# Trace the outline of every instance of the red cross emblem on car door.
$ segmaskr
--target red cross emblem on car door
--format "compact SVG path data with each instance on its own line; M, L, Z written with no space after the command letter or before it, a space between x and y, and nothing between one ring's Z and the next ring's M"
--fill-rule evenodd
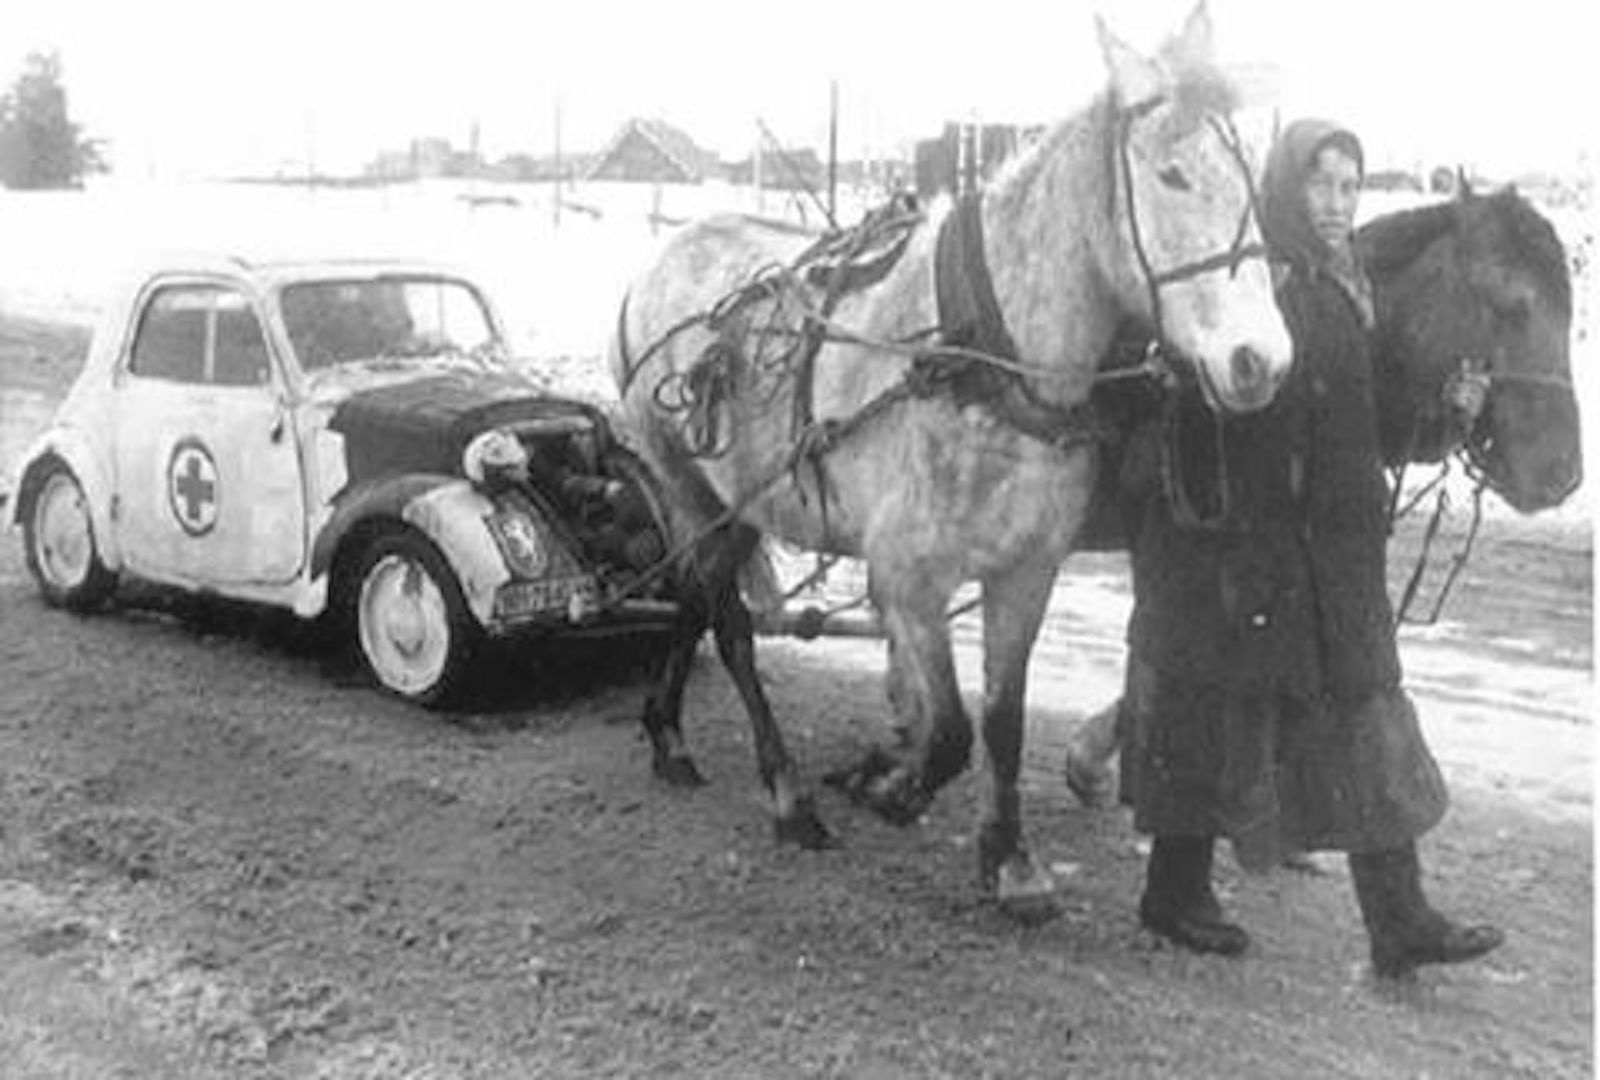
M216 463L209 450L200 439L190 436L177 441L171 456L167 472L168 501L174 517L186 534L196 537L205 536L217 523L219 489Z

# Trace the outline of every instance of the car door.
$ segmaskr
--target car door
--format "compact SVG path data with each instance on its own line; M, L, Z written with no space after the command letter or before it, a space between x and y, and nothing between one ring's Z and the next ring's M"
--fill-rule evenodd
M179 282L159 286L147 294L117 382L113 441L117 491L116 522L122 553L131 570L157 579L217 589L284 584L297 577L306 555L302 473L296 440L257 309L240 287L216 282Z

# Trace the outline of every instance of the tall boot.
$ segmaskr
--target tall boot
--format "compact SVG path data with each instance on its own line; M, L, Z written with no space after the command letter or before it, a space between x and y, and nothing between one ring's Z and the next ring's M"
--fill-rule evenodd
M1390 849L1349 855L1349 863L1362 916L1369 936L1374 974L1384 978L1404 978L1423 964L1463 962L1482 956L1503 943L1503 932L1491 925L1459 926L1432 907L1423 891L1418 854L1414 842Z
M1225 918L1211 885L1214 836L1156 836L1147 866L1147 884L1138 909L1141 923L1150 930L1192 951L1232 956L1242 953L1249 945L1248 933Z

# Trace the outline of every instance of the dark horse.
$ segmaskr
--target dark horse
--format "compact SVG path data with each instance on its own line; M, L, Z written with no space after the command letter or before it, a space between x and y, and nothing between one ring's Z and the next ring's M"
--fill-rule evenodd
M1580 425L1569 354L1573 298L1567 256L1552 225L1512 188L1482 197L1465 188L1457 200L1377 217L1358 231L1359 249L1373 281L1377 300L1376 362L1381 389L1379 408L1385 446L1398 448L1389 463L1438 461L1460 448L1483 473L1491 489L1519 512L1530 513L1560 505L1582 480ZM1489 377L1491 388L1485 413L1470 433L1451 431L1441 408L1444 383L1464 363Z
M1560 505L1582 480L1580 424L1568 353L1573 301L1567 256L1552 225L1511 187L1483 197L1464 185L1458 199L1375 217L1358 231L1357 244L1374 285L1377 304L1375 350L1381 431L1391 467L1439 462L1456 453L1512 508L1526 514ZM1065 772L1069 788L1085 803L1104 804L1113 789L1110 761L1118 746L1116 723L1120 700L1087 719L1070 737ZM1464 367L1490 378L1486 407L1470 431L1461 431L1444 405L1445 385ZM1104 508L1116 495L1103 487L1096 500Z

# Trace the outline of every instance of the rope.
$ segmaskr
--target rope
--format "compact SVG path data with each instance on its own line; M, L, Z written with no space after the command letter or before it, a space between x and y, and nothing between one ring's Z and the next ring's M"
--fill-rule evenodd
M1423 543L1394 616L1394 625L1434 625L1469 558L1482 523L1482 501L1485 490L1494 490L1494 482L1487 460L1489 453L1475 427L1464 440L1457 444L1432 477L1401 506L1400 501L1407 462L1404 458L1394 471L1389 520L1389 535L1393 535L1396 523L1413 512L1430 493L1437 491L1434 511L1424 531ZM1412 619L1409 614L1427 567L1433 545L1449 503L1448 489L1443 486L1449 478L1451 458L1460 460L1464 473L1472 482L1472 516L1461 547L1451 558L1450 566L1426 618ZM1540 373L1497 372L1491 369L1485 372L1493 385L1503 383L1549 386L1572 391L1574 383L1568 378ZM1417 422L1413 416L1406 458L1414 451L1420 437Z
M664 577L708 537L736 521L751 504L792 473L799 462L809 455L827 454L840 442L895 404L912 396L912 382L908 379L903 379L876 396L854 414L843 420L825 420L812 423L794 443L779 463L697 532L676 545L656 563L629 581L611 591L603 606L614 607Z
M1452 557L1445 578L1434 598L1427 616L1420 619L1411 618L1410 613L1429 563L1431 552L1450 502L1448 488L1443 485L1449 473L1448 460L1437 472L1434 477L1391 518L1390 531L1392 535L1395 521L1409 514L1429 492L1437 489L1434 509L1425 528L1420 550L1394 614L1393 626L1406 625L1431 626L1437 623L1445 603L1470 556L1482 522L1482 497L1488 485L1485 475L1477 474L1472 491L1472 516L1464 539L1458 551ZM1458 447L1456 454L1461 457L1466 452Z

